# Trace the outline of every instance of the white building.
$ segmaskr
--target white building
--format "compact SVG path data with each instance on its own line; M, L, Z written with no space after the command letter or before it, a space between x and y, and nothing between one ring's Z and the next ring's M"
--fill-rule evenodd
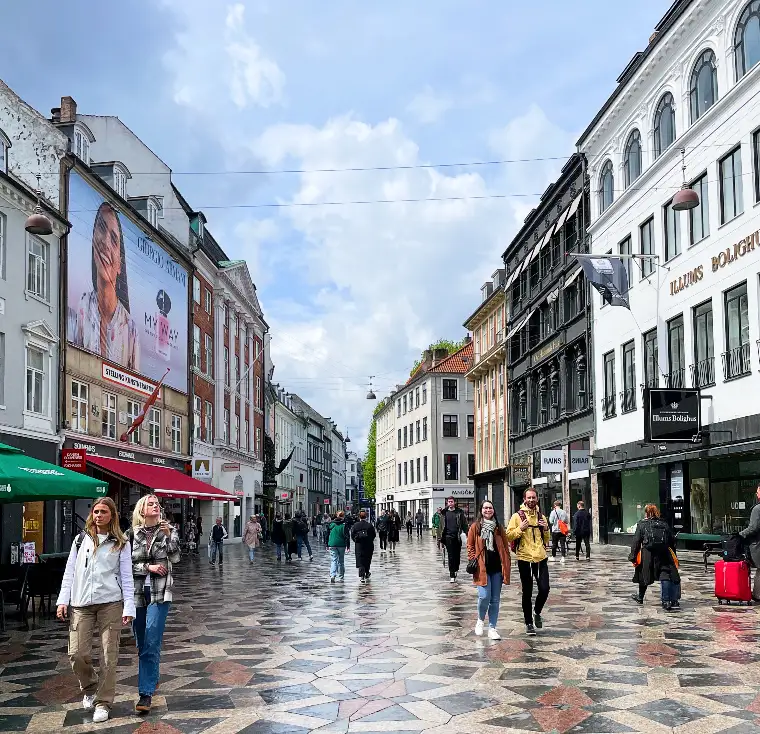
M307 441L306 436L307 424L303 416L296 412L300 409L294 405L291 397L283 388L278 388L275 406L275 463L279 466L280 462L289 457L292 451L292 456L286 468L277 478L278 486L276 496L279 505L283 505L282 512L291 514L297 510L307 511L308 507L307 486Z
M377 415L376 449L376 497L377 513L394 506L402 517L422 509L429 524L433 513L444 504L445 496L454 496L471 519L475 516L474 484L470 478L474 473L474 443L466 429L473 416L472 386L464 377L472 362L473 344L470 340L462 349L450 355L443 349L425 353L423 361L407 383L389 396L388 403Z
M679 531L723 533L746 527L760 475L760 365L757 348L759 341L760 204L760 3L754 0L676 2L657 26L645 50L635 55L618 80L618 86L580 139L578 148L586 154L592 190L590 233L593 253L655 254L659 260L629 261L631 313L622 308L602 307L598 293L593 296L594 369L596 392L595 506L599 508L602 539L626 543L647 502L657 503ZM701 410L704 429L694 443L644 443L643 387L702 388ZM682 184L681 149L685 151L685 179L699 195L700 205L690 211L674 211L670 202Z

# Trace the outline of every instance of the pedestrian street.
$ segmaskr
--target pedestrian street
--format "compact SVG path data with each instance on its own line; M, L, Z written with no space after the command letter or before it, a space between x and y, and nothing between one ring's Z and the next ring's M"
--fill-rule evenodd
M117 692L109 723L96 726L81 708L81 696L66 655L67 627L50 619L28 632L10 630L0 638L0 732L140 732L144 734L279 734L369 732L658 732L754 734L760 730L760 665L758 615L753 607L719 606L712 596L713 575L697 564L683 563L683 612L667 615L660 606L657 586L650 588L643 608L632 602L631 568L619 547L592 547L593 560L550 564L552 589L538 636L525 638L517 583L503 589L498 642L474 636L476 594L462 566L458 584L450 584L433 539L401 538L396 555L376 554L370 582L360 586L349 552L344 583L329 584L327 552L316 546L314 562L276 563L272 546L265 546L250 565L241 545L227 543L224 568L210 566L205 556L186 558L176 567L176 595L165 633L160 684L149 716L136 717L137 654L128 631L123 631Z

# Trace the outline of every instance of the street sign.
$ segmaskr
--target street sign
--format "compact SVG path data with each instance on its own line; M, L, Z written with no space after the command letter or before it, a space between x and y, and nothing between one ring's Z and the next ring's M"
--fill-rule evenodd
M694 436L701 432L701 407L700 390L694 389L646 388L644 397L645 441L654 443L667 442L694 442Z
M73 449L65 448L61 450L61 464L63 468L73 471L82 473L86 473L86 458L87 452L83 449Z

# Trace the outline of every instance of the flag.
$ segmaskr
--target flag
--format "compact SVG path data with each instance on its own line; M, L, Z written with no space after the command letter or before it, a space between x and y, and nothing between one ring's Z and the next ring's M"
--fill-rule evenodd
M150 409L157 400L161 387L166 376L170 371L168 368L146 402L141 412L133 421L126 432L120 436L120 442L127 442L130 434L131 434L141 425Z
M627 270L620 257L610 256L592 257L579 257L578 259L583 269L585 278L601 295L604 303L614 306L624 306L630 310L628 295L629 286Z

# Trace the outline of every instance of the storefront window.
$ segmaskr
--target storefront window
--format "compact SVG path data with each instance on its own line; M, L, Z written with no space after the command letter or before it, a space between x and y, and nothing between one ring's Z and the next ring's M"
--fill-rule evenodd
M620 477L612 474L606 475L605 485L606 483L609 499L609 505L607 509L607 533L618 533L622 532L623 524L622 485Z
M692 533L712 533L712 516L710 510L710 486L708 462L704 461L689 462L690 492L689 501Z
M659 506L659 471L657 466L636 470L627 470L622 472L623 532L634 533L638 522L644 517L644 505L651 503Z

